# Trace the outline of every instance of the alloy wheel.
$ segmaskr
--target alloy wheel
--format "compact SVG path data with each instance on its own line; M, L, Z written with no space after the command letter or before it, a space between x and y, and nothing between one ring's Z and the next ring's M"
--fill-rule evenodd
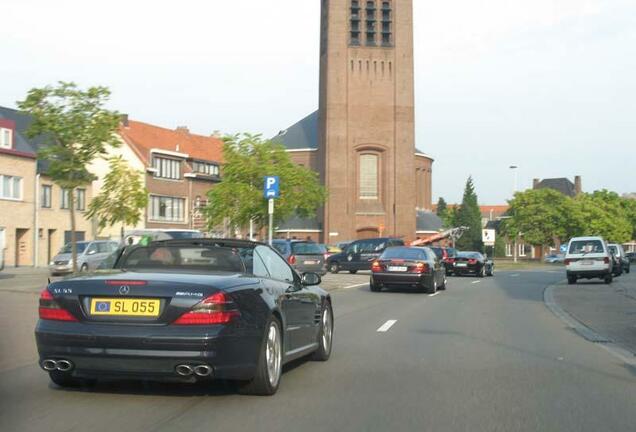
M272 322L269 327L266 346L266 362L269 382L272 387L276 387L280 378L281 372L281 365L282 361L281 354L281 341L278 327L276 323Z
M329 353L331 348L333 327L332 326L332 321L330 309L327 305L324 309L322 316L322 336L321 341L323 346L323 350L327 353Z

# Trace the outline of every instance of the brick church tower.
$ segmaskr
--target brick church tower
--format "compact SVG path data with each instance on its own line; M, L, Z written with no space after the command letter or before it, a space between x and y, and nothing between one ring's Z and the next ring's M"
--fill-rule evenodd
M413 176L415 171L413 31L412 0L322 0L320 76L319 142L318 161L324 165L324 181L330 195L325 211L324 230L331 243L335 239L374 237L378 235L394 235L412 238L416 230L416 187Z
M319 109L273 138L286 146L293 160L318 172L330 195L322 212L312 221L291 221L278 231L282 235L309 236L329 244L362 238L382 236L400 236L408 240L429 230L420 218L431 210L431 183L433 159L415 148L414 123L413 0L322 0L321 26Z

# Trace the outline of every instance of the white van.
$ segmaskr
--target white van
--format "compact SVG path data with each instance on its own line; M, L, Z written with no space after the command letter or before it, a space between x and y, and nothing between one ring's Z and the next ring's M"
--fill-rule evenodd
M613 279L613 265L608 246L603 237L579 237L570 239L564 261L567 272L568 284L575 284L578 279L588 279L598 278L605 281L606 285L612 283Z

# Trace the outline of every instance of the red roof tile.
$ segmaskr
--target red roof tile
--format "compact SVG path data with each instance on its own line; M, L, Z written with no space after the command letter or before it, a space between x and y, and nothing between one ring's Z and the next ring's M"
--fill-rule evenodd
M150 160L150 150L156 149L173 152L188 154L190 158L204 161L223 162L223 141L218 138L192 134L185 130L174 130L152 125L138 121L128 120L128 126L120 126L119 132L123 139L129 143L147 165Z

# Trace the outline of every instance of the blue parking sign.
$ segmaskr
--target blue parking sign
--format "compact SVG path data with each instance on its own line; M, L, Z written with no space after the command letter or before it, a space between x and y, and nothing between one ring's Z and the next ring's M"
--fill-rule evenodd
M280 194L280 180L278 176L266 176L264 182L264 197L267 199L274 199L279 198Z

